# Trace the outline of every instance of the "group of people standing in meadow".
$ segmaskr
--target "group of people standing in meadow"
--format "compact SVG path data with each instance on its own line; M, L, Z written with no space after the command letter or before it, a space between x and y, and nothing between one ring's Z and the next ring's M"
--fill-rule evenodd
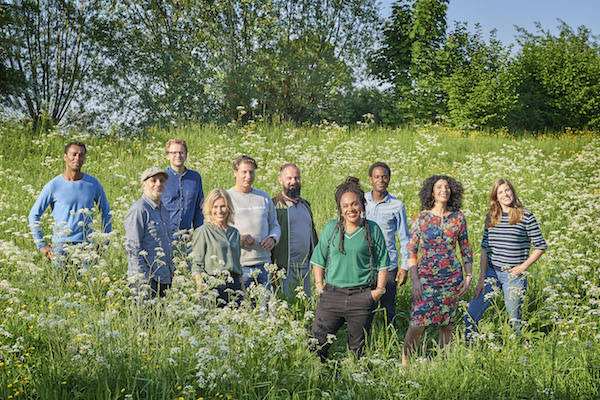
M465 295L471 286L473 257L468 238L466 218L461 211L463 187L457 180L445 175L434 175L425 180L419 194L421 211L414 217L409 232L404 203L387 191L392 171L384 162L375 162L368 171L371 190L365 194L357 178L349 177L334 190L338 216L326 224L319 238L316 233L311 205L301 197L301 170L293 163L282 164L279 177L281 192L273 197L253 187L257 165L253 158L242 154L233 161L234 186L227 190L214 188L205 198L200 174L185 167L188 151L186 142L175 138L166 144L165 152L170 165L166 170L151 166L140 174L143 194L129 209L125 218L125 246L132 293L142 299L164 295L171 286L175 270L173 260L177 251L187 260L199 291L207 289L207 277L223 277L216 289L219 306L238 307L249 285L262 285L270 291L290 297L299 286L310 296L312 280L319 296L311 333L317 344L315 350L322 360L326 359L331 337L347 322L349 350L360 358L376 310L380 304L387 323L396 325L396 292L410 274L413 301L403 349L403 364L416 351L425 326L439 326L439 346L443 347L451 341L458 299ZM493 293L501 288L512 327L520 335L522 302L527 283L524 273L544 252L547 247L534 215L522 205L512 184L503 178L492 184L489 210L484 225L479 278L464 319L467 340L471 339L484 312L493 301ZM112 230L110 207L102 186L97 179L81 171L86 155L86 146L80 142L70 142L64 148L65 171L45 185L29 215L32 234L40 253L61 269L69 263L69 247L88 241L95 204L101 212L103 232ZM39 220L49 205L55 222L52 244L45 242ZM269 263L286 272L282 280L273 279Z

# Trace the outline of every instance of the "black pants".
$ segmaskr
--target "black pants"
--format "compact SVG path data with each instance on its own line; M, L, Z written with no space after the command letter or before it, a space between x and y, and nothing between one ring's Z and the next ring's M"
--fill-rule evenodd
M151 298L155 298L158 294L159 297L165 297L165 291L171 288L171 283L166 284L160 283L157 281L151 278L150 283L150 294Z
M393 270L388 270L387 275L385 286L386 292L380 299L380 304L385 310L386 322L395 326L396 310L397 283L395 279L398 270L397 268Z
M369 286L346 288L340 288L327 284L320 297L311 331L311 336L317 339L319 348L315 350L323 362L326 358L330 345L327 341L327 336L336 334L346 320L348 328L348 349L358 357L362 355L365 343L365 335L370 329L376 304L371 295L371 290Z
M239 307L241 303L243 297L242 288L242 279L240 275L232 274L233 282L227 282L223 284L219 285L214 288L218 291L217 302L217 307L222 308L227 304L233 301Z

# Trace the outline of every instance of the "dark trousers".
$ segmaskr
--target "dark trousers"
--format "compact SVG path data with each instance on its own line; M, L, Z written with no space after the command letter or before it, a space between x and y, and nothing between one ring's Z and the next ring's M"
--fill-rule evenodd
M217 307L221 308L225 307L228 303L233 302L239 307L241 303L243 295L242 292L242 284L241 276L239 275L232 274L233 282L227 282L223 284L219 285L214 288L218 291L217 300Z
M371 291L369 286L349 288L340 288L327 284L321 294L312 327L311 336L317 339L319 348L315 350L323 362L326 358L330 344L327 339L327 335L335 335L346 320L348 330L348 349L358 357L362 355L365 343L365 335L370 329L373 317L373 313L376 305L371 295Z
M151 298L155 298L158 294L159 297L165 297L165 291L171 288L171 283L166 284L160 283L157 281L151 278L150 283L150 294Z
M397 283L395 279L398 270L397 268L393 270L388 270L387 275L385 286L386 292L380 299L380 304L385 310L386 322L395 326L396 310Z

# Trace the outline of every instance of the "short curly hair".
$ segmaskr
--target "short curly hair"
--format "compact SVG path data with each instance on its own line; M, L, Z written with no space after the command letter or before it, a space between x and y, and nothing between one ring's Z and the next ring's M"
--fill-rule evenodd
M350 192L355 194L361 206L361 211L364 212L366 208L366 203L365 194L360 185L359 179L355 177L349 176L343 183L337 186L334 194L338 212L338 216L342 219L341 198L345 193Z
M435 183L442 179L447 181L451 191L450 197L447 204L447 209L451 211L457 211L461 209L462 205L462 196L464 191L462 185L458 181L451 177L446 175L433 175L425 180L422 187L419 192L419 196L421 204L421 210L429 210L433 208L434 204L433 190Z

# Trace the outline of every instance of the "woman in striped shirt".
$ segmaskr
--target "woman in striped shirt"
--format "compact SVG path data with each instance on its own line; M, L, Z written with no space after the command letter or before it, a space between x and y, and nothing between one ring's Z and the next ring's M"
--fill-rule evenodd
M478 332L477 324L485 311L493 302L494 293L501 288L504 295L505 303L512 327L519 336L522 328L521 315L523 299L526 290L527 280L523 273L542 256L547 246L534 215L522 206L511 183L504 179L498 179L493 184L490 196L490 209L486 218L482 242L482 250L480 262L480 277L465 317L466 338L470 341L474 332ZM531 246L534 250L530 254Z

